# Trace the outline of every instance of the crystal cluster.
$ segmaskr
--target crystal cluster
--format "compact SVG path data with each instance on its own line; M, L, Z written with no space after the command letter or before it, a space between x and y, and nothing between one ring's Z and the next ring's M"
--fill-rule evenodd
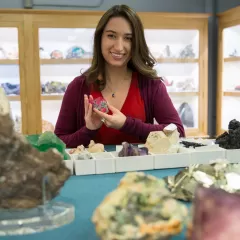
M150 132L146 141L145 146L148 148L149 152L156 154L176 153L178 152L178 146L176 146L179 140L179 135L180 135L175 124L170 124L164 128L163 131L156 131Z
M93 215L92 220L96 227L96 231L100 238L106 240L134 240L147 239L151 240L158 239L168 239L172 236L178 234L182 231L185 220L188 214L187 208L181 203L172 198L169 191L167 189L163 180L150 175L146 175L141 172L132 172L126 174L121 180L119 186L114 191L107 195L101 204L96 209Z
M123 142L122 144L123 148L121 150L118 154L119 157L137 156L141 156L148 155L148 149L145 147L138 148L138 147L133 145L126 142Z
M90 153L98 153L103 152L105 151L104 146L103 144L97 143L96 143L92 140L91 139L89 146L88 144L88 148L86 148L82 145L80 145L76 148L69 150L69 154L76 160L83 160L92 159L92 157Z
M218 143L220 147L227 149L240 149L240 122L235 119L234 119L229 122L228 131L229 132L224 132L224 133L217 137L215 142L217 145Z
M43 203L43 199L50 200L56 196L65 182L70 176L70 170L65 166L62 155L55 149L50 149L45 152L41 152L30 144L24 137L15 132L13 121L10 115L10 108L9 103L1 88L0 89L0 208L14 208L16 209L33 208Z
M174 176L169 176L165 178L169 188L172 193L172 196L178 199L186 201L192 201L194 198L194 194L198 185L206 187L214 187L223 189L228 192L233 193L235 192L240 193L240 164L232 164L224 160L217 160L209 164L198 164L190 166L180 171Z

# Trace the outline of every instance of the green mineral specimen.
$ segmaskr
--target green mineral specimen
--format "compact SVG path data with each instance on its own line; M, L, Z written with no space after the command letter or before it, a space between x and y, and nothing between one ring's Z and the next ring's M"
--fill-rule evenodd
M47 131L41 134L31 135L27 135L26 138L31 145L39 150L39 151L44 152L51 148L54 148L58 150L62 155L65 161L66 160L70 159L70 157L65 150L66 150L66 146L63 141L56 136L53 132Z

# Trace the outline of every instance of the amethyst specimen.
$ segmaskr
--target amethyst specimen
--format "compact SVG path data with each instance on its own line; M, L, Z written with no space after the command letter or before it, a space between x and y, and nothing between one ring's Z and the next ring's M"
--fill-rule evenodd
M217 137L215 143L218 144L219 144L219 146L225 149L240 149L240 122L235 119L234 119L229 122L228 130L229 128L228 132L224 132L224 133Z
M148 148L144 147L139 148L135 146L133 146L133 145L126 142L123 142L122 144L123 148L122 149L119 153L118 155L119 157L136 156L141 156L148 155Z
M239 224L240 214L240 195L228 193L220 189L199 187L196 192L195 202L193 209L193 224L191 234L191 240L220 240L224 239L239 240L240 232Z
M56 196L65 182L70 176L70 170L65 165L63 158L57 150L51 149L45 152L40 152L29 144L25 138L14 131L14 126L13 121L10 116L10 110L9 103L4 96L2 89L0 89L0 208L24 209L29 208L33 208L43 203L43 179L47 179L45 187L45 199L50 200Z

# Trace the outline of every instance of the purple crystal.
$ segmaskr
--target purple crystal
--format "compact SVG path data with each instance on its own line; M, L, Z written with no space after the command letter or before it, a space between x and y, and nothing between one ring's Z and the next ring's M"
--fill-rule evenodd
M224 239L239 240L240 236L240 229L239 225L240 217L240 194L232 194L220 189L199 187L196 192L195 200L194 204L193 221L193 227L191 239L194 240L220 240Z
M138 147L133 145L126 142L122 143L123 148L122 149L119 153L118 155L119 157L134 156L141 156L148 155L148 149L146 147L138 148Z

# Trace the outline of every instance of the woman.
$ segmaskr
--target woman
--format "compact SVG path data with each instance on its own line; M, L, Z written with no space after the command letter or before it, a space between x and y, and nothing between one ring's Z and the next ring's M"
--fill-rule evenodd
M185 135L183 126L177 112L172 103L167 92L164 84L157 76L156 72L153 68L155 61L148 49L145 39L144 34L143 26L140 19L134 11L125 5L116 5L109 9L102 17L97 26L94 37L94 47L92 64L90 68L80 76L75 78L69 85L64 96L60 112L55 129L55 134L64 141L67 147L75 147L82 144L86 146L92 140L99 143L106 144L120 144L124 141L131 143L145 142L148 136L151 131L160 131L170 123L174 123L178 128L180 136L184 137ZM107 101L110 112L107 114L101 112L92 107L91 101L98 97L102 97ZM155 118L158 124L152 124Z

